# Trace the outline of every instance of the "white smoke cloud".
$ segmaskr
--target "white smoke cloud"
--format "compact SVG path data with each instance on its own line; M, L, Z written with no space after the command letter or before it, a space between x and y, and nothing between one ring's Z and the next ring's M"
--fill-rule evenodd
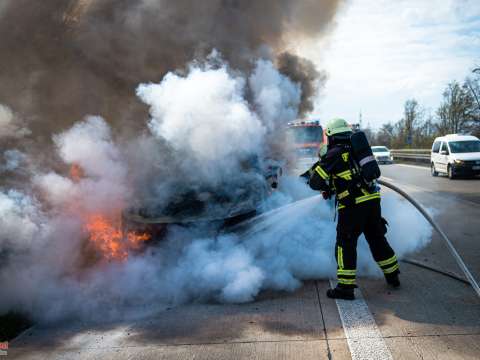
M52 256L45 260L37 251L32 255L35 262L16 269L6 282L5 290L9 292L11 301L32 307L36 317L43 321L52 321L70 316L91 319L91 314L101 312L106 315L103 319L116 319L127 316L142 316L163 306L194 301L244 302L253 300L262 289L293 290L300 287L303 279L335 278L334 246L336 234L332 203L323 201L319 196L307 198L298 202L291 202L301 197L314 194L299 180L291 178L290 184L277 195L285 200L284 206L263 214L238 227L234 233L228 232L215 237L200 237L201 231L183 228L173 228L168 238L158 247L133 256L127 262L105 264L90 269L81 278L65 276L66 269L71 269L71 262L60 261ZM383 201L386 215L392 225L387 237L399 256L403 256L423 246L431 233L430 226L393 194L387 193ZM57 229L49 232L50 241L48 246L67 245L64 236L79 236L75 220L66 228L64 219L50 224ZM365 239L360 239L358 264L360 277L367 275L381 275L369 252ZM407 222L412 230L407 242L400 230ZM402 218L392 218L388 215L402 208ZM78 245L62 249L67 254L79 249ZM33 282L49 283L48 287L34 287ZM25 209L22 219L32 210ZM32 279L32 266L36 270ZM16 284L23 284L19 290Z
M87 175L95 177L107 178L113 183L124 179L125 175L125 169L121 164L120 153L117 147L112 142L110 129L105 121L100 117L87 117L85 121L76 124L68 131L54 137L54 141L58 148L58 153L67 164L71 164L75 163L80 165Z
M268 136L280 133L287 123L296 119L301 99L300 85L292 82L289 78L279 73L271 61L258 60L251 75L247 78L238 73L233 73L215 52L210 57L209 64L191 64L187 75L168 73L159 84L141 84L137 89L137 94L150 108L151 117L149 127L154 136L165 139L179 155L178 161L191 173L214 182L238 174L238 163L254 156L262 157L273 140ZM247 102L247 92L252 94L253 104Z
M238 160L257 153L262 144L265 131L259 117L250 108L244 97L245 81L242 77L233 77L225 66L215 69L208 66L204 68L193 66L186 77L168 73L160 84L143 84L138 87L137 94L150 107L151 119L148 125L155 136L163 138L182 156L186 166L194 175L217 180L220 173L236 168Z
M254 100L259 110L260 117L270 131L278 130L279 124L284 125L298 117L298 111L301 100L301 92L300 85L294 83L287 77L279 73L271 61L259 60L252 74L249 78L249 83L254 95Z
M3 153L4 163L0 165L0 171L14 171L19 169L27 160L27 156L23 153L20 151L16 149L10 149L12 150L7 150Z
M74 205L88 211L109 211L121 209L125 200L129 198L130 192L126 184L127 169L119 149L112 141L110 129L105 120L100 117L87 117L84 121L76 123L71 129L54 137L58 153L65 163L71 165L79 165L83 175L75 182L69 178L52 172L35 176L35 184L41 188L50 202L56 205Z
M278 190L265 201L257 204L263 213L232 230L206 231L202 228L171 226L166 238L142 251L134 252L123 262L94 261L86 255L85 214L96 212L107 215L120 211L135 199L129 184L140 175L166 199L183 183L185 176L193 177L201 184L222 184L218 191L233 194L257 190L243 187L251 177L259 181L254 186L266 185L259 168L243 169L240 165L246 156L263 157L269 135L295 116L300 88L275 71L271 63L260 61L248 81L240 74L232 74L227 66L192 66L185 76L169 73L159 84L143 84L136 90L141 99L151 107L149 127L154 138L144 135L141 142L146 147L136 146L140 140L132 140L130 146L121 146L115 142L107 123L101 117L88 117L54 138L57 154L66 165L79 165L83 173L76 178L54 171L35 174L32 188L40 191L37 202L35 196L13 191L0 192L0 253L7 253L6 260L0 264L0 282L5 296L0 297L0 312L14 309L26 311L39 321L53 321L69 317L92 318L93 314L102 313L102 320L142 316L163 306L194 301L246 302L253 300L262 289L292 290L301 286L302 280L334 277L336 266L333 252L336 235L333 204L322 200L296 177L283 177ZM389 239L399 255L404 255L427 243L431 231L427 223L391 194L387 194L384 201L385 214L391 225ZM379 273L362 239L359 245L359 275ZM156 147L156 140L166 141L168 154L147 153ZM409 239L402 238L405 224L411 229ZM175 169L166 159L175 159ZM136 157L137 151L146 156ZM254 99L249 103L247 93Z
M383 210L383 215L389 222L389 230L390 242L392 246L396 251L398 256L403 257L416 251L426 246L431 239L432 229L425 220L410 203L403 199L399 199L398 195L389 193L389 196L385 196L382 202ZM406 233L405 230L406 224L408 224L408 228L413 230ZM435 214L432 210L428 211L434 216Z
M0 105L0 138L20 138L30 134L31 132L29 129L22 125L20 120L18 119L10 108L1 104Z
M37 235L41 230L44 220L38 210L38 204L28 196L18 191L12 190L5 192L0 192L0 251L6 248L18 250L23 250L27 249L33 245L32 243Z

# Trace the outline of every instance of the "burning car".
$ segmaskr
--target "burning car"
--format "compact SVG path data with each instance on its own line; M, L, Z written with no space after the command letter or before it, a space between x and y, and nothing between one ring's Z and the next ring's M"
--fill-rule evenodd
M122 216L123 233L149 234L152 241L158 241L164 238L170 225L178 225L187 227L191 226L216 229L232 226L256 215L260 210L261 206L277 187L283 171L280 163L274 160L266 160L261 172L257 174L251 172L240 180L236 186L217 186L213 188L187 189L177 193L171 198L166 206L155 205L145 206L133 206L123 211Z

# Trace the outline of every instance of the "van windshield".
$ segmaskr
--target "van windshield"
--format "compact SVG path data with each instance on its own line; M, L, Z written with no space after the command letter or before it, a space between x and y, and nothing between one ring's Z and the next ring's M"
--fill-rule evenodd
M471 140L469 141L459 141L449 142L450 149L452 153L467 153L480 152L480 141L478 140Z

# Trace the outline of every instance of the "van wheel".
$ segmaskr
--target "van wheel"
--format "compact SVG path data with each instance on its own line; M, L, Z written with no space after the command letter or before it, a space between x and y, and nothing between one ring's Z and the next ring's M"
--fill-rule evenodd
M431 175L435 177L438 176L438 172L435 170L435 166L433 162L431 164Z
M448 164L447 171L449 179L454 179L455 177L453 170L450 164L449 166Z

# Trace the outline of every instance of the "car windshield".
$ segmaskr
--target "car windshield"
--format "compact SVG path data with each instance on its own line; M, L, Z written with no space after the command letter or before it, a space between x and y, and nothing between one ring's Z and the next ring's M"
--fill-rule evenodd
M372 147L372 151L375 153L376 152L388 152L389 150L385 147Z
M467 153L480 152L480 141L478 140L471 140L469 141L459 141L449 142L450 149L452 153Z

